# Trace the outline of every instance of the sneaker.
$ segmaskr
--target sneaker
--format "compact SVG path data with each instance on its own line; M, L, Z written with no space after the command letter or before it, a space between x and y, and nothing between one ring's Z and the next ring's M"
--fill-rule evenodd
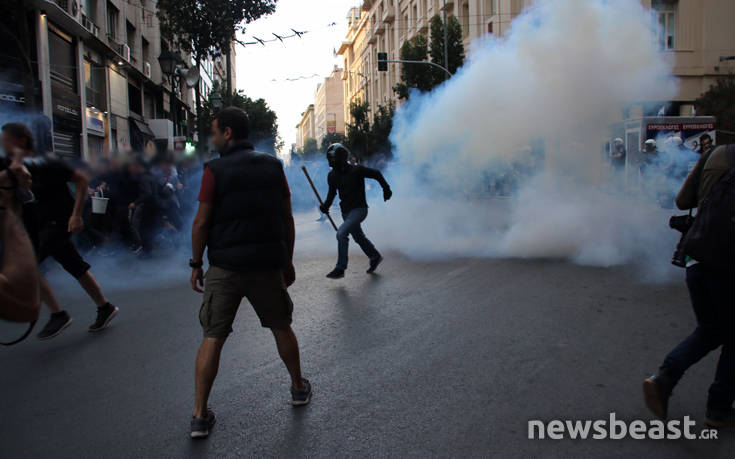
M37 336L41 340L47 340L56 337L72 323L72 319L66 311L61 311L57 313L52 313L50 318L47 324Z
M302 378L303 385L303 389L299 389L291 388L292 400L292 406L300 406L307 405L310 401L312 393L310 382L306 379Z
M725 409L706 408L705 425L714 428L731 428L735 427L735 410L731 408Z
M89 327L88 332L97 332L102 330L106 328L111 321L116 315L118 313L119 309L110 303L108 302L107 304L97 309L97 317L94 323Z
M379 257L375 259L370 261L369 268L366 272L369 274L375 272L379 264L383 261L383 257L379 255Z
M192 417L191 424L191 428L190 437L193 439L201 438L205 438L209 436L210 431L216 422L216 418L214 412L208 408L205 418L198 418Z
M667 419L668 403L670 392L665 389L658 376L652 376L643 381L643 391L646 404L649 410L660 419Z
M343 278L344 276L345 270L338 268L336 268L326 275L326 277L332 279L336 279Z

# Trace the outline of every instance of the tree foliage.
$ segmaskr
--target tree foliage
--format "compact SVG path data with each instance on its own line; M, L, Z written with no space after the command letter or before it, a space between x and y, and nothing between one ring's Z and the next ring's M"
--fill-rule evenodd
M448 17L448 69L451 74L455 74L457 70L464 64L465 56L461 25L455 16ZM444 67L444 23L438 14L431 18L430 28L431 32L430 45L430 52L431 61ZM447 75L438 69L432 69L436 79L440 82L445 80Z
M162 35L183 51L196 55L202 58L217 52L227 52L231 42L235 36L236 31L243 30L246 24L275 11L276 0L158 0L157 5Z
M438 14L431 18L430 29L430 41L420 34L403 43L400 52L400 60L408 60L424 61L430 56L430 61L444 67L444 23ZM400 99L408 99L411 89L417 89L422 92L429 91L447 79L446 73L437 68L426 65L408 64L401 64L401 81L394 86L393 90ZM448 69L453 75L464 63L465 57L461 26L456 17L452 16L448 20Z
M400 99L407 99L409 95L409 90L413 88L422 91L429 91L435 86L436 82L434 74L429 66L412 64L401 64L401 81L392 88ZM419 34L404 42L400 50L400 60L426 61L428 54L428 42L424 35Z
M251 125L251 131L249 139L255 146L259 150L271 154L276 154L283 146L283 142L278 133L277 115L262 98L254 100L248 97L240 90L233 92L230 96L231 106L237 107L243 109L248 115ZM213 119L216 113L211 101L211 95L216 93L223 94L224 91L219 82L215 82L210 98L203 103L202 112L202 121L205 126L210 126Z
M321 152L325 152L330 145L334 143L340 143L344 144L346 141L345 135L338 133L327 133L323 138L321 144Z
M229 53L231 41L235 38L236 31L244 28L246 24L275 11L276 0L157 0L157 15L160 21L162 36L177 48L192 55L197 66L209 56ZM202 106L199 85L195 85L197 121L197 131L199 135L199 142L203 142L206 137L206 128L202 118Z
M695 101L695 105L698 115L702 115L715 116L718 129L733 132L735 132L735 77L730 76L718 80L716 84L712 85L700 98Z
M369 104L365 102L356 103L352 102L350 109L352 123L348 123L345 144L358 158L367 159L376 154L390 155L391 148L389 138L392 127L392 120L395 108L391 105L379 105L373 117L371 126L369 114Z

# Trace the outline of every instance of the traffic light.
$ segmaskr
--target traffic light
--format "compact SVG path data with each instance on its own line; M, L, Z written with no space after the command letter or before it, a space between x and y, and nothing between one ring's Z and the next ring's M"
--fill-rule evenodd
M386 71L388 70L387 61L388 60L386 52L379 52L378 54L377 52L378 60L378 71Z

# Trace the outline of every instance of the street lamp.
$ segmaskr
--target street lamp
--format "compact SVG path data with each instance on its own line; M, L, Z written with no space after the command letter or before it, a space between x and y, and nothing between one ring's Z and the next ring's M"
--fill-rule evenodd
M215 91L216 92L211 93L209 99L212 106L215 110L219 110L222 108L223 104L223 99L219 92Z
M178 54L167 50L163 50L158 58L162 73L167 77L170 85L171 94L170 101L170 111L174 128L174 135L176 135L176 111L175 101L176 95L174 89L180 78L178 70L184 61Z

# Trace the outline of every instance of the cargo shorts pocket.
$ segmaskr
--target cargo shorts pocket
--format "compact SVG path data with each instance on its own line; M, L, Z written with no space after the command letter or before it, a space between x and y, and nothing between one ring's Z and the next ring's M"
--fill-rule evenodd
M205 329L211 326L212 318L212 303L213 293L210 291L205 292L199 314L199 319L201 326Z

